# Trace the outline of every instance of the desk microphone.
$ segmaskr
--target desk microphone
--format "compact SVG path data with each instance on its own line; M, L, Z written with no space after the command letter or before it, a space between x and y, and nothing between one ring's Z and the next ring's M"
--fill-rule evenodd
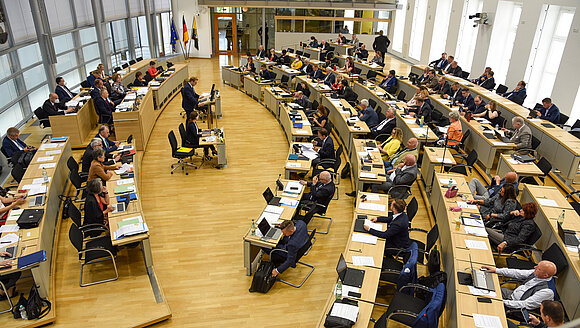
M276 181L275 195L277 196L277 193L278 189L283 190L283 185L281 181L280 182L281 174L279 174L279 176L277 180ZM279 186L282 185L282 187Z

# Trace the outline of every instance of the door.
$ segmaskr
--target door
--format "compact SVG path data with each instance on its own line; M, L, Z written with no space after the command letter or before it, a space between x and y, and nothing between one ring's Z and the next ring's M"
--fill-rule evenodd
M238 45L237 34L237 27L236 18L235 14L214 14L214 25L215 29L214 34L216 42L215 43L215 53L219 55L220 54L226 54L233 55L237 54Z

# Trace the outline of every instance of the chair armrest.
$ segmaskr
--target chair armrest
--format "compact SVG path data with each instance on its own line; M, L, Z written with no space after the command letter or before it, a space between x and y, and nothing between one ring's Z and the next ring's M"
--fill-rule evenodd
M523 246L519 249L511 252L508 258L516 258L516 256L515 255L521 252L526 251L538 252L542 255L543 251L531 245L526 245L524 246Z
M500 284L500 286L502 286L509 283L513 283L519 285L521 285L522 281L521 280L513 279L509 279L502 281Z
M283 249L275 248L270 251L270 255L272 255L272 253L277 252L281 252L287 254L288 254L288 251Z
M408 231L410 232L415 231L422 232L426 234L428 233L428 231L423 229L417 228L409 228Z
M402 272L400 271L389 269L382 269L381 272L381 274L386 273L400 274Z
M404 289L409 288L418 288L428 292L431 292L431 290L427 287L423 285L419 284L416 284L410 283L404 286L399 289L399 292L402 292Z

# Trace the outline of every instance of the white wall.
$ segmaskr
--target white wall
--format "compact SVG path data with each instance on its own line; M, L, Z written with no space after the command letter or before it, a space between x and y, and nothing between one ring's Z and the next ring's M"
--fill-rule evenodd
M171 0L172 6L173 20L181 42L183 39L183 32L182 17L185 16L187 26L189 30L191 47L189 45L190 57L205 58L210 58L213 54L212 41L213 33L211 27L211 19L212 19L209 8L204 6L199 7L200 14L195 18L198 38L199 50L196 50L191 39L192 19L195 8L191 0ZM179 53L183 53L181 47L177 47Z

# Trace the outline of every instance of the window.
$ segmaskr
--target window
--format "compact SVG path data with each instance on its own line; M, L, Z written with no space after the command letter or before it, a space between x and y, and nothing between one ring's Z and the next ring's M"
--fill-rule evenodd
M52 32L57 32L62 31L69 30L73 28L73 22L70 4L70 0L45 0L45 6L49 20L49 24Z
M8 55L3 55L1 56L0 57L0 80L2 80L6 78L11 75L10 63L9 60ZM2 90L1 86L0 89L1 90Z
M9 80L4 83L0 85L0 90L2 90L2 97L0 97L0 108L4 107L5 106L13 100L17 98L18 94L17 95L16 87L14 81L15 80ZM1 119L0 122L2 121Z
M572 126L576 121L576 120L580 119L580 86L576 95L575 99L569 118L568 125Z
M73 51L57 57L56 70L57 74L60 74L73 68L77 66L77 62L76 53Z
M36 42L35 44L20 48L17 51L20 63L20 67L24 69L25 68L34 64L40 63L42 58L39 46Z
M375 31L377 31L377 32L382 30L385 34L387 34L389 30L389 22L377 22ZM378 18L385 19L391 19L391 11L379 11L378 14Z
M29 94L28 98L30 106L33 110L37 108L42 106L45 100L46 101L47 100L50 92L47 85L46 84L42 86L34 90L34 91Z
M459 33L457 47L455 53L455 59L464 71L470 72L477 38L478 26L474 26L473 20L470 20L468 16L480 12L483 5L483 0L466 0L462 16Z
M91 27L89 28L83 29L79 31L80 38L83 45L97 41L97 39L95 27Z
M127 9L124 1L114 0L101 0L105 19L108 20L123 18L127 17Z
M27 90L31 90L37 86L41 83L46 83L46 77L44 68L45 67L41 64L22 72L24 73L22 74L25 84Z
M85 65L85 69L87 76L91 73L90 72L94 71L97 67L100 62L100 59L94 61L86 63Z
M64 52L68 51L74 48L74 44L73 40L72 33L68 33L68 34L61 35L59 36L53 37L53 42L56 54L60 54Z
M486 66L492 68L494 72L494 77L496 84L505 83L507 73L516 36L517 29L522 9L522 3L507 1L499 1L497 9L493 29L491 36L490 45L487 56Z
M412 24L411 34L410 41L409 56L417 60L420 60L422 48L423 39L427 9L428 4L427 0L415 0L414 14Z
M442 53L446 51L446 45L447 33L449 25L450 13L451 12L452 0L437 0L437 7L434 22L431 46L430 50L429 61L439 58Z
M68 87L72 90L76 89L79 86L81 82L80 73L78 69L70 72L64 75L63 76Z
M19 101L12 106L3 112L1 113L2 117L0 121L0 131L4 131L2 133L12 126L16 126L24 119L21 107Z
M87 25L91 25L94 24L94 19L92 9L91 0L74 0L74 4L77 18L77 22L79 27Z
M28 40L36 38L36 34L35 27L33 23L32 13L30 8L29 1L4 1L5 8L14 40L16 42Z
M170 28L171 24L170 20L170 16L168 12L163 12L165 13L161 13L161 23L163 38L163 47L165 55L172 54L171 37L171 30ZM193 23L193 16L190 21L186 19L188 28L189 29L190 39L192 35ZM190 40L191 46L188 42L188 47L190 47L190 52L196 49L195 48L192 40Z
M84 46L82 49L83 55L85 62L99 57L100 56L99 51L98 44L93 44L88 46Z
M169 0L154 0L156 13L157 12L167 11L171 10L171 1Z
M142 0L129 0L129 10L132 16L143 15L144 15L144 11L143 2Z
M396 10L392 45L392 49L399 52L402 52L402 48L404 35L405 20L407 11L407 0L399 1L401 8Z
M575 12L574 8L570 8L552 5L544 5L542 14L538 23L525 75L524 80L528 81L527 90L527 97L524 103L525 106L533 106L537 101L550 96L553 88L558 68L559 68L565 45Z

